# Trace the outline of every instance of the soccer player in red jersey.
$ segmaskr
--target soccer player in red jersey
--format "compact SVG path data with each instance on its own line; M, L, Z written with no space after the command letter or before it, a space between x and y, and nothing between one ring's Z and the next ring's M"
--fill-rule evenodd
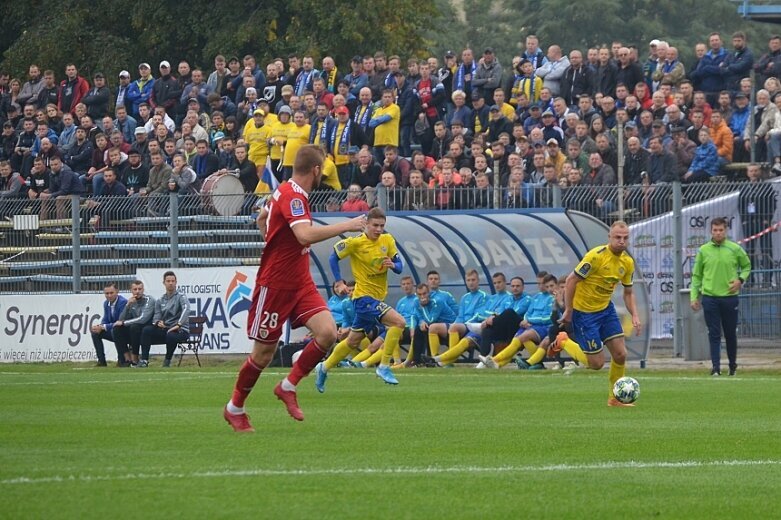
M322 176L324 153L315 145L301 146L296 156L292 178L279 186L259 215L257 221L260 231L265 234L265 246L258 271L247 323L249 338L254 341L253 351L240 369L232 396L224 410L224 419L238 432L254 432L244 408L244 403L263 370L273 358L285 321L289 319L293 328L305 326L311 331L313 340L307 344L288 376L274 388L274 393L285 405L289 414L298 421L305 419L297 403L296 386L325 356L337 337L336 325L326 303L319 293L310 275L309 256L309 245L349 232L363 231L367 217L361 216L336 224L316 227L312 223L307 195L319 186Z

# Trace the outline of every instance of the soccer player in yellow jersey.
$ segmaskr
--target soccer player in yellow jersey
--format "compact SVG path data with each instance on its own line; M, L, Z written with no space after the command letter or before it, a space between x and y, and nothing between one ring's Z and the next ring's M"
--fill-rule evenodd
M625 374L626 350L623 330L611 299L615 287L619 282L624 286L623 294L626 307L631 315L633 328L639 336L641 324L636 308L632 285L634 261L626 251L629 240L629 229L625 222L617 221L610 227L608 244L591 249L567 278L565 290L565 309L561 319L564 324L571 323L577 342L570 340L566 332L560 332L548 355L552 357L563 348L573 358L589 369L598 370L604 366L605 360L603 345L610 351L611 361L609 373L610 387L608 406L635 406L622 403L613 397L612 388L615 382Z
M272 126L271 131L271 137L269 143L270 154L273 170L278 171L281 162L288 137L288 133L292 130L295 125L292 121L292 111L287 105L280 108L278 116L279 121Z
M296 155L302 145L308 144L311 127L306 121L306 117L303 111L296 111L293 116L293 121L294 125L288 129L286 141L284 149L282 162L283 168L283 176L284 180L290 180Z
M265 167L269 151L268 141L271 137L271 126L265 123L265 112L261 109L256 109L253 113L252 119L248 120L243 130L242 137L249 147L249 152L248 157L255 165L260 173Z
M402 271L403 265L397 250L394 238L390 234L384 233L386 218L384 212L378 208L374 208L367 214L367 225L362 235L345 239L336 244L330 259L330 266L336 280L336 289L341 291L343 283L338 264L339 260L350 257L352 273L356 281L356 285L352 295L355 317L348 337L336 345L331 355L316 367L316 387L321 393L325 391L325 383L328 370L334 367L354 349L358 348L364 337L379 323L384 324L387 329L381 360L375 374L388 384L397 385L398 381L393 374L390 367L390 360L399 342L406 323L402 315L383 301L387 297L388 285L387 275L389 268L398 274Z

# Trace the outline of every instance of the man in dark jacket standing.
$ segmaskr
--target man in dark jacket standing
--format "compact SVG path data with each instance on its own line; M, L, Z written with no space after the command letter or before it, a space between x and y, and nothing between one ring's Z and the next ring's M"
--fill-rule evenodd
M406 79L402 71L394 71L394 75L396 86L396 102L400 110L400 154L405 157L411 156L411 147L415 121L417 116L417 111L418 99L410 83Z
M730 91L733 96L740 90L740 80L749 76L754 63L754 59L752 51L747 46L745 33L741 32L737 32L732 35L732 40L734 51L728 54L720 66L722 75L724 79L725 88Z
M720 91L724 90L725 82L722 73L722 64L727 57L728 52L723 48L719 33L713 32L709 38L709 42L711 49L701 58L696 67L691 74L691 78L700 88L706 95L707 101L712 107L717 106L718 96Z
M100 120L109 113L110 92L105 81L105 76L99 72L94 75L93 79L94 85L84 97L81 102L87 106L87 114L91 116L95 121Z
M177 104L182 93L182 85L171 75L170 62L163 60L159 66L160 76L155 82L152 89L152 103L156 106L160 106L164 107L168 116L174 119L176 115Z

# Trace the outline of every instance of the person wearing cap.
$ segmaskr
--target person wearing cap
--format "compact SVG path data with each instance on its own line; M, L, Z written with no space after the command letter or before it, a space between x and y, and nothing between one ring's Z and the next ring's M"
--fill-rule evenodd
M485 135L489 132L490 110L491 105L487 104L485 98L480 90L476 89L471 93L472 105L471 118L465 122L466 126L471 134L475 135Z
M128 86L127 100L130 104L130 112L134 117L138 117L138 107L143 102L149 103L152 94L155 81L151 73L151 66L147 63L141 63L139 66L139 78Z
M269 154L273 171L278 172L282 172L283 161L286 144L288 139L288 135L295 126L295 124L292 120L292 110L288 107L283 106L277 115L278 121L271 125L271 135L268 140L269 148ZM279 179L283 175L274 173Z
M411 148L414 131L414 125L417 118L417 113L418 99L411 82L409 82L401 70L394 72L394 85L396 92L396 103L398 104L400 112L400 152L402 156L410 157L412 152Z
M743 137L746 129L750 112L748 98L744 93L740 92L735 95L733 110L729 119L728 125L734 137L733 158L734 162L745 162L749 160L749 151L745 149Z
M124 185L127 190L127 195L134 196L138 196L141 189L147 186L149 179L149 168L142 162L142 152L133 146L128 153L128 158L122 171L119 180Z
M337 169L339 179L342 186L347 186L350 182L349 168L350 162L349 150L353 147L359 147L368 146L370 143L360 126L354 123L350 118L349 111L346 106L342 106L335 109L336 123L331 126L326 146L326 152L332 157Z
M78 75L78 71L75 65L71 63L66 66L65 70L66 78L61 81L60 86L60 97L58 103L58 109L63 112L70 112L74 114L76 105L80 103L83 97L88 93L90 88L89 83L86 79Z
M546 109L542 114L541 118L542 120L542 126L543 138L547 143L551 139L556 140L559 147L563 147L564 137L564 132L560 127L554 113L550 109Z
M300 98L294 95L294 88L290 85L286 84L282 86L281 91L281 98L273 108L273 112L277 114L281 107L286 105L290 106L291 110L295 111L301 108L300 103ZM293 98L299 103L295 106L293 106Z
M110 92L106 84L104 75L98 72L93 77L93 86L81 100L87 107L87 113L95 120L101 119L109 113L108 107L110 99Z
M513 128L513 122L507 118L502 111L500 106L496 105L492 105L489 110L489 117L487 137L487 142L495 142L499 140L499 136L503 133L512 134Z
M368 86L368 76L363 69L363 58L357 54L351 61L351 66L352 72L344 77L349 83L349 92L358 99L361 89Z
M164 107L167 115L172 118L176 116L176 108L182 92L182 88L171 73L171 65L167 60L162 60L159 65L160 77L156 79L152 88L152 93L151 100L154 105Z
M449 114L453 108L452 100L453 88L453 79L457 70L458 66L455 53L449 50L444 53L443 66L435 70L432 69L432 75L443 85L444 89L443 95L444 97L443 106L445 114Z
M503 72L503 68L496 58L494 54L493 48L489 47L484 50L481 62L475 71L472 80L472 88L480 90L486 99L493 99L493 91L501 86L501 80Z
M542 123L542 108L538 103L534 103L529 106L528 111L525 115L520 113L519 117L523 120L524 133L528 136L532 129L540 127Z
M269 146L268 141L271 137L271 125L265 125L265 112L261 109L255 109L252 115L243 128L242 137L244 141L249 147L248 157L256 166L258 173L261 174L266 165L267 159L269 155Z
M516 69L517 74L514 78L514 82L510 90L511 98L511 104L514 99L517 107L518 104L517 98L520 93L524 94L531 104L539 101L541 91L543 87L543 79L537 76L531 61L522 58Z

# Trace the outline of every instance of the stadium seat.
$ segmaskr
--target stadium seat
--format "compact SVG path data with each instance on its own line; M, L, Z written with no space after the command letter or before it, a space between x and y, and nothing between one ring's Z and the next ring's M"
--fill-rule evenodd
M207 319L203 316L191 316L189 319L189 336L187 340L178 344L177 347L181 350L178 364L177 367L181 365L184 355L188 351L192 351L194 354L199 367L201 367L198 351L200 348L205 320Z

